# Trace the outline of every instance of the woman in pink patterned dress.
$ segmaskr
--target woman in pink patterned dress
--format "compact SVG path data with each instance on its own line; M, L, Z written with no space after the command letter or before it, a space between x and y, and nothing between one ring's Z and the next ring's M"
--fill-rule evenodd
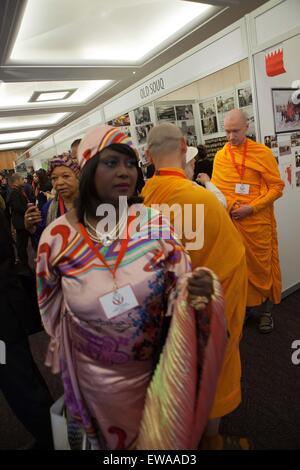
M185 400L180 389L176 390L177 384L187 377L191 388L189 403L183 406L184 422L188 427L187 435L192 434L186 443L181 436L165 445L172 448L197 447L209 415L225 347L225 329L221 295L216 292L218 285L209 271L203 270L187 275L191 271L189 258L167 222L157 211L136 204L143 202L136 196L137 164L136 153L129 138L117 129L107 126L103 126L90 132L79 145L79 159L83 169L80 182L78 208L56 219L43 232L38 249L37 280L39 303L44 326L51 339L47 360L54 372L61 371L65 394L65 402L70 414L85 429L92 449L151 448L150 428L139 442L139 432L148 416L152 417L153 403L145 407L146 394L153 375L164 338L165 325L168 317L172 312L177 315L177 326L174 317L167 340L165 365L171 362L177 376L171 391L166 392L167 398L177 393L172 418L173 422L177 404L183 405ZM99 227L104 220L104 211L101 218L99 208L106 209L108 204L116 211L118 223L110 233L100 233ZM178 345L178 371L176 371L176 358L171 357L169 350L173 349L178 334L177 327L187 342L183 349L183 343ZM118 213L120 195L125 197L129 207L129 218L127 212ZM206 307L213 294L214 284L217 309ZM184 330L191 317L193 321L188 338ZM134 226L141 206L143 215L139 219L139 230ZM184 358L187 352L191 361L181 365L179 358ZM181 315L187 315L182 327L178 326ZM174 427L174 423L168 421L168 431ZM178 278L183 286L176 290ZM191 402L195 406L189 411Z

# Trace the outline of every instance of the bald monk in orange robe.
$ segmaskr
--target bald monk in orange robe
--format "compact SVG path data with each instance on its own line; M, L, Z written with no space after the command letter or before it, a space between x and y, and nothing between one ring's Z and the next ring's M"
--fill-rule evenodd
M263 333L270 333L273 329L272 305L281 302L281 279L276 228L273 206L274 201L282 196L284 184L280 177L276 160L269 148L264 145L246 138L248 126L247 116L240 110L234 109L225 116L224 125L229 142L215 156L212 181L225 196L227 201L227 209L236 227L240 233L246 250L248 277L248 286L247 307L257 307L260 314L259 330Z
M245 250L239 235L226 211L221 205L214 194L199 186L195 186L185 175L184 170L187 147L186 142L180 130L172 124L162 124L153 128L148 135L148 148L146 152L148 159L154 163L157 174L147 181L142 192L145 205L164 204L169 207L176 203L182 210L183 215L191 208L191 213L181 223L181 227L178 231L178 220L171 212L171 220L189 252L193 267L206 266L213 270L219 278L224 292L225 300L225 313L229 335L229 339L222 371L218 383L214 404L211 412L210 433L214 439L218 432L219 418L229 413L238 407L241 401L241 369L239 345L244 319L246 306L247 286ZM196 230L197 238L204 230L204 242L202 247L198 242L192 247L190 229ZM197 214L197 205L204 205L204 225ZM223 447L219 440L218 448Z

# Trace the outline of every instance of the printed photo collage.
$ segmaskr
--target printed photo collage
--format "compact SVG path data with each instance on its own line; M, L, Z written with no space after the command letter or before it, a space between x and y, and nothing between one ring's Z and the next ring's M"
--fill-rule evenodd
M175 124L180 127L187 140L188 146L197 146L199 142L197 136L195 124L195 119L192 104L175 104L171 103L155 103L155 116L151 115L152 109L148 106L142 106L134 109L132 113L125 113L109 121L107 124L121 128L123 132L132 138L137 147L140 157L141 166L149 165L145 155L146 144L148 133L155 124L155 118L157 123L168 122ZM241 85L229 91L222 92L211 98L199 102L200 120L201 131L204 143L206 145L209 158L213 158L218 150L223 147L227 141L224 129L224 118L227 112L236 107L243 109L246 112L249 119L249 137L255 139L255 130L252 100L252 93L250 85Z
M138 108L133 111L135 124L135 132L138 149L142 166L146 166L150 163L147 160L145 153L146 147L147 137L149 132L153 128L154 124L151 119L150 106L143 106Z
M110 121L106 124L118 127L126 134L132 138L137 147L139 153L141 165L147 165L148 163L145 156L145 146L148 134L150 130L154 125L151 121L150 113L150 109L147 105L142 107L137 108L133 111L134 119L134 123L130 118L129 113L125 113Z
M255 133L252 93L250 85L234 89L221 93L209 99L204 100L199 103L201 123L202 133L204 138L213 134L220 134L224 133L224 118L227 112L236 107L244 110L248 117L249 121L249 137L253 136Z
M201 129L204 141L207 148L207 153L210 158L214 158L216 152L222 148L227 141L224 126L224 119L227 112L237 107L244 110L249 120L249 127L248 136L256 141L252 93L250 85L241 85L236 88L219 94L214 97L201 101L199 105L201 124Z
M121 128L122 131L130 137L132 136L131 132L130 123L130 118L128 113L123 114L107 122L107 124L112 126L115 127Z
M264 142L271 150L278 163L281 176L285 183L285 191L289 191L295 188L300 188L300 132L296 132L289 134L268 135L264 137Z
M198 141L196 133L194 117L193 108L192 104L175 105L171 104L157 104L155 107L156 111L156 115L158 123L167 122L173 123L178 126L186 137L189 146L197 146Z

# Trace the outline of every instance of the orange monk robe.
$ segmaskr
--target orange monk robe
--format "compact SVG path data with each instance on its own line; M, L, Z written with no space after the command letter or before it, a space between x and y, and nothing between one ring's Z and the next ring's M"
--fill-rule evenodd
M145 205L149 206L155 204L180 205L184 215L185 210L184 205L190 204L192 208L192 221L196 220L195 213L197 204L204 204L204 246L196 250L189 250L193 268L205 266L213 270L219 278L224 292L225 300L225 313L229 335L229 339L222 370L219 379L214 403L210 417L215 418L223 416L234 410L241 403L241 368L239 347L246 307L247 285L245 250L239 234L233 225L226 211L213 194L207 190L196 185L191 181L185 178L182 170L172 168L162 169L176 172L179 176L154 176L146 182L142 192ZM185 245L188 241L182 229L182 240ZM197 227L200 231L203 227Z
M284 184L280 177L276 160L268 147L247 139L247 150L243 183L250 185L249 195L235 194L235 185L241 182L237 171L232 162L227 143L215 156L212 182L220 189L227 199L227 209L229 213L235 204L243 204L250 205L255 210L252 215L241 220L232 220L242 237L246 251L248 274L248 291L247 306L256 306L262 304L267 298L278 304L281 298L281 277L279 261L276 223L274 215L273 202L282 195ZM236 162L240 167L243 157L244 143L241 147L233 146L232 148Z

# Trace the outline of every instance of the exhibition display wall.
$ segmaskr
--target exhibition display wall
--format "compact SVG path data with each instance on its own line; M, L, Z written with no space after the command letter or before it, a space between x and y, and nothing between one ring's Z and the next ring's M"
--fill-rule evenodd
M269 145L278 161L280 172L286 184L283 197L275 203L278 227L280 253L284 292L288 293L300 286L300 254L297 241L300 237L300 219L298 215L300 202L300 110L290 105L293 90L282 91L282 87L290 89L295 80L300 80L299 50L300 46L300 0L272 0L260 8L154 73L85 116L62 129L30 149L30 157L37 169L42 161L67 148L74 139L82 137L88 128L106 122L121 126L132 138L137 146L144 164L144 150L147 134L155 123L164 120L177 123L190 138L190 143L203 142L214 149L224 141L223 125L224 113L234 105L245 109L250 117L251 133L256 139Z
M253 61L255 81L254 86L256 90L261 134L261 141L270 146L278 161L281 176L285 183L284 196L276 202L276 214L278 229L279 249L283 281L283 289L288 292L296 287L300 280L300 253L298 249L298 242L300 235L300 219L299 215L300 197L300 98L296 106L292 101L292 96L296 90L291 90L293 81L300 80L300 64L299 60L300 42L300 2L292 1L276 3L272 9L261 8L257 15L253 15L253 33L259 41L263 41L261 45L257 45L261 50L253 55ZM279 74L272 76L272 59L280 67ZM283 35L277 38L278 30ZM265 48L264 45L266 40L268 41ZM286 34L283 28L287 29Z

